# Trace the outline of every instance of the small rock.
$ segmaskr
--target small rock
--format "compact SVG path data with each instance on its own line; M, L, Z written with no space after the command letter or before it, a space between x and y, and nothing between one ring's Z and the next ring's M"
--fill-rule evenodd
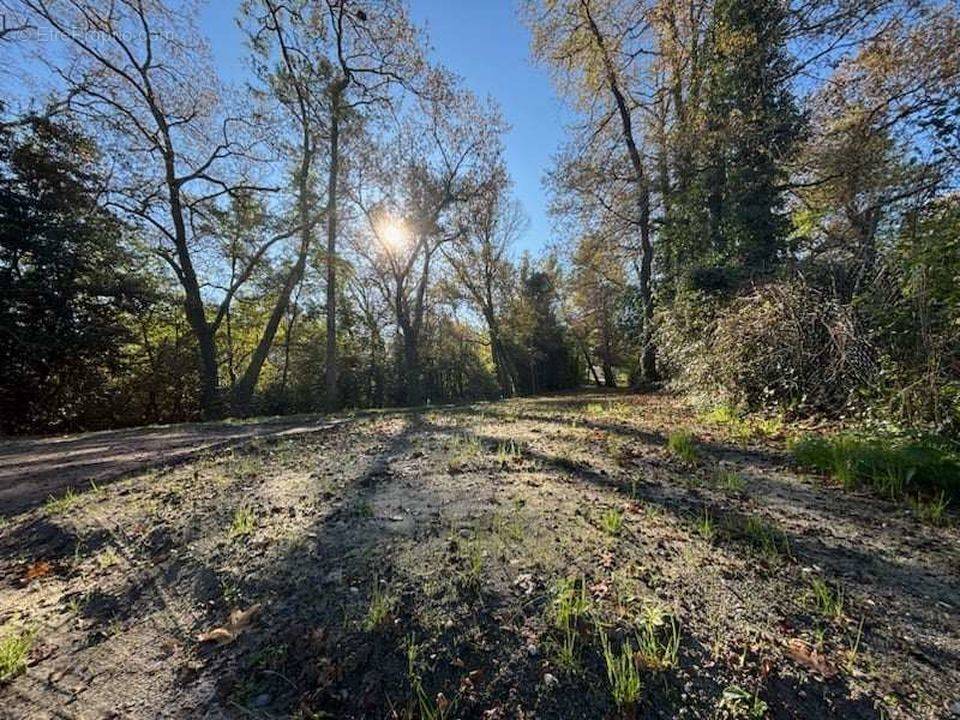
M550 673L546 673L543 677L543 681L546 686L550 687L558 684L558 680L554 675Z
M254 707L261 708L265 707L269 705L272 699L269 694L266 693L255 696L250 704Z
M960 717L960 700L957 700L951 705L950 710L952 717Z

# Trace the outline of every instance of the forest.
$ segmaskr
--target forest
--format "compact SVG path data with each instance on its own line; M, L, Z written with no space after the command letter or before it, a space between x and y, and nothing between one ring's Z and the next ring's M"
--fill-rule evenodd
M497 21L522 34L528 70L544 75L561 114L520 118L562 137L541 173L551 235L535 238L511 135L518 110L447 64L422 17L459 5L421 0L241 0L227 4L240 38L233 67L202 2L191 0L0 0L0 569L0 693L13 717L580 718L960 718L960 526L960 8L954 0L516 0Z

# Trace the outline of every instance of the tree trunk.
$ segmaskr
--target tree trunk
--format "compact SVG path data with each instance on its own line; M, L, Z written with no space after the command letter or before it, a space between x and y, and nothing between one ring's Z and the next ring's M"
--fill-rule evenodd
M337 324L337 280L336 257L338 222L338 214L339 136L339 129L342 93L346 86L346 81L342 80L333 87L332 100L330 136L330 159L328 183L326 272L326 326L325 401L327 408L332 410L339 406L338 387Z
M587 0L581 0L590 29L601 55L607 82L620 117L622 133L630 161L634 171L640 215L641 254L639 288L643 305L644 323L640 364L641 382L649 382L657 379L653 326L654 306L651 286L653 249L650 239L650 193L643 162L635 140L630 110L623 94L603 36L592 15Z
M423 396L422 379L420 375L420 370L418 346L418 341L414 333L405 328L403 332L403 350L405 390L405 403L410 406L418 406L423 404L424 400Z
M602 387L602 382L596 371L593 361L586 349L587 348L583 348L583 354L588 368L594 380L595 386L598 388Z

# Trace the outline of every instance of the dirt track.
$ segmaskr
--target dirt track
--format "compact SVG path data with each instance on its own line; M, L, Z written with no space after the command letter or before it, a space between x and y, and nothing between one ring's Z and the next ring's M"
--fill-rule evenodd
M328 429L343 420L298 416L294 418L273 418L251 422L195 423L26 439L0 440L0 517L14 515L43 502L51 496L59 497L70 488L88 487L91 481L99 484L146 468L183 462L209 451L258 438L274 438L307 434Z

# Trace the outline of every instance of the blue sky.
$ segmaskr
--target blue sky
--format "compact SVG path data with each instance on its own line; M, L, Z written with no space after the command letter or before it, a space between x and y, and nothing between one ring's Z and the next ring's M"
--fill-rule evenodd
M410 0L413 17L418 24L426 25L435 58L462 76L469 87L480 96L491 96L499 103L512 129L505 139L507 164L515 184L515 192L530 219L529 229L515 249L537 251L551 239L551 223L546 211L547 199L541 185L542 176L549 166L551 156L561 144L567 111L554 92L545 69L534 64L529 53L529 34L519 19L515 0ZM202 15L203 31L208 35L218 63L226 76L236 79L245 71L243 40L234 21L238 1L234 0L213 0Z

